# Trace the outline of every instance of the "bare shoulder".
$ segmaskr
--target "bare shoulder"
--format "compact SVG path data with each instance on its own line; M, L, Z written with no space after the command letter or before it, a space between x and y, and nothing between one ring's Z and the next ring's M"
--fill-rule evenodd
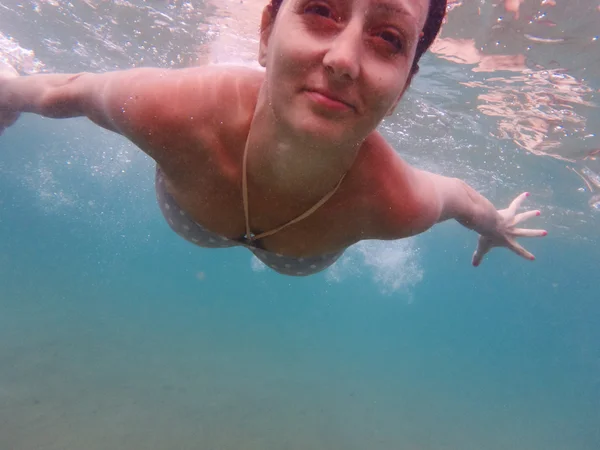
M151 123L154 118L182 125L192 122L203 125L212 125L219 116L234 116L254 101L263 78L261 71L239 66L214 65L174 70L153 69L125 72L123 78L114 80L113 86L116 91L121 90L121 99L117 103L126 112L134 109L139 104L143 120Z
M239 165L240 153L244 147L256 107L258 95L264 79L264 71L239 66L216 65L207 67L206 77L208 81L202 83L204 92L200 100L203 104L197 125L194 131L195 135L200 139L202 146L212 160L219 162L220 167L224 168L231 167L233 171Z
M398 239L408 237L422 232L431 227L435 223L439 213L434 194L432 184L424 173L408 164L379 133L374 133L366 142L367 147L363 163L363 176L366 181L368 195L372 199L369 203L370 228L375 239Z
M206 107L213 121L219 121L214 125L221 125L225 127L227 132L234 130L241 126L250 119L255 110L258 94L264 78L264 71L241 66L215 65L206 67L206 76L208 80L205 84L205 93Z
M251 117L255 108L259 90L264 78L264 72L241 66L217 65L210 65L184 71L177 95L165 100L172 103L170 108L172 113L170 120L178 124L188 124L193 123L194 130L209 139L213 139L217 136L234 132L244 125Z
M127 137L161 165L182 167L191 163L200 163L207 150L233 127L239 127L254 107L263 76L261 71L244 67L214 65L175 70L163 69L137 69L100 75L99 86L106 86L98 97L101 105L95 109L109 118L98 117L96 122L109 121L117 132ZM91 113L89 118L96 119Z
M264 78L264 71L243 66L225 65L210 65L197 68L188 69L190 74L184 88L187 94L201 94L205 105L223 110L239 107L240 103L251 102L255 103L257 94Z

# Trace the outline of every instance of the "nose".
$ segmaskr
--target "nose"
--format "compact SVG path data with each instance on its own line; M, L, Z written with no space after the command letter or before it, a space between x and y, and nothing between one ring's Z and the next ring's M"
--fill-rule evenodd
M323 59L323 64L331 75L338 80L353 80L358 77L360 70L361 36L361 30L359 24L350 23L338 34L333 38L327 51Z

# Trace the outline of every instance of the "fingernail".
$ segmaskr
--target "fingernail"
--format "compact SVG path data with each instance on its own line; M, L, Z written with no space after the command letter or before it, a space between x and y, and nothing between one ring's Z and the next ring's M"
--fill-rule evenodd
M546 231L545 230L542 234L542 236L547 236L548 232Z
M536 216L540 216L541 214L541 212L539 211L537 211Z
M530 260L533 261L536 259L535 256L531 256Z

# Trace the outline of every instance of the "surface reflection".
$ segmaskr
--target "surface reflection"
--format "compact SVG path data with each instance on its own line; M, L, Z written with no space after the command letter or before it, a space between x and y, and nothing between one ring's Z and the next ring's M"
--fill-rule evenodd
M577 175L578 175L583 182L587 191L591 194L588 203L593 210L600 211L600 175L592 170L588 167L584 165L579 170L572 167L566 166L571 170ZM581 188L582 191L585 188Z
M569 168L579 175L590 192L600 191L595 173L581 162L597 156L600 142L595 130L600 124L600 113L598 109L598 87L591 84L598 81L588 77L600 71L600 44L598 24L600 13L598 2L541 0L506 0L500 3L451 1L447 20L441 36L432 49L436 56L456 64L467 65L468 80L460 83L477 91L477 111L496 119L494 136L500 139L509 139L520 148L538 156L547 156L576 165Z
M448 17L440 37L431 50L438 59L427 68L424 60L420 79L427 83L419 108L428 110L428 117L414 116L420 122L431 119L432 123L445 118L449 112L461 117L466 127L491 129L493 138L514 143L518 148L538 156L547 156L566 162L580 173L588 160L583 159L600 147L600 99L600 0L448 0ZM44 70L61 72L96 71L138 66L182 67L210 63L255 64L260 14L267 0L135 0L107 2L102 0L74 0L67 2L40 0L2 0L0 20L0 53L23 73L33 73ZM469 160L478 161L477 156L469 155ZM479 114L490 117L489 124ZM440 73L439 78L430 74L436 71ZM574 174L569 170L566 179Z

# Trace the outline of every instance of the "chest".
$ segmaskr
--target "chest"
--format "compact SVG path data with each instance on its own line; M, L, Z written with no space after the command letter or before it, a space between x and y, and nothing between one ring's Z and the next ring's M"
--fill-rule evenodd
M369 159L359 158L334 195L321 206L305 218L257 242L258 246L273 252L298 257L311 256L340 251L362 239L376 238L381 234L380 229L386 219L382 212L389 210L388 184L382 181L391 177L383 171L389 171L389 165L371 165ZM229 239L239 239L246 234L246 222L243 199L242 174L243 147L238 144L236 152L226 148L200 160L196 163L189 163L181 170L171 174L164 174L166 188L181 208L194 220L207 229ZM248 190L248 211L251 233L258 234L275 229L295 219L314 206L314 202L300 202L292 195L272 195L268 189L253 189L251 184Z
M333 196L319 208L307 217L270 236L257 241L257 246L276 253L300 257L311 256L340 251L360 240L373 235L372 212L374 196L365 195L365 191L358 193L351 179L347 185L343 184ZM182 209L195 221L207 229L229 239L239 239L246 234L246 224L242 196L241 179L236 181L214 170L208 170L204 173L200 170L194 179L179 179L173 180L165 176L166 189ZM256 234L274 229L299 216L309 208L305 205L297 206L293 196L265 199L250 192L249 215L251 231Z

